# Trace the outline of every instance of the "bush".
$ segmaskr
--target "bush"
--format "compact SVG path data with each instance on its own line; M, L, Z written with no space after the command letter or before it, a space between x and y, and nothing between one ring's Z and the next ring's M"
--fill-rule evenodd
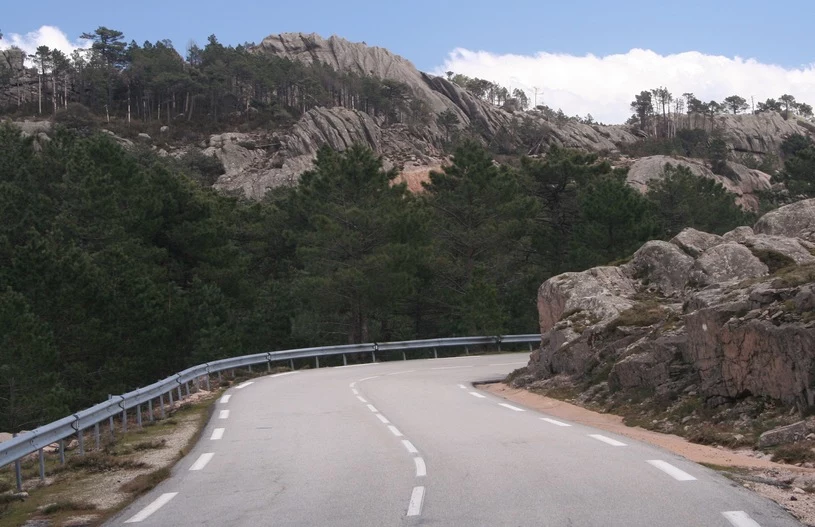
M795 443L778 447L774 452L772 456L772 461L777 462L782 462L792 464L815 461L815 451L812 450L815 445L811 440L799 443Z
M89 109L80 103L71 103L67 107L57 111L53 119L54 123L65 127L65 128L77 130L85 133L89 133L98 127L97 119Z

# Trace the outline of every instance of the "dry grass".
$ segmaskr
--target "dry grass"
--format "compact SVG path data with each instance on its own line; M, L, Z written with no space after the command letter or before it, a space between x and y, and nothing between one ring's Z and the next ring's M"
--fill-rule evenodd
M124 484L120 488L121 491L132 494L136 496L141 495L151 490L160 483L169 477L171 472L169 467L163 467L146 474L142 474L130 481Z

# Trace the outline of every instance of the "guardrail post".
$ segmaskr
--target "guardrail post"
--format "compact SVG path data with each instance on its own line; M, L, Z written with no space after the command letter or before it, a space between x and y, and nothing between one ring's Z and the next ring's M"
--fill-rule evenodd
M177 391L178 399L180 402L183 398L181 387L181 386L180 382L177 387Z
M529 343L529 351L532 352L533 352L533 344L531 343Z
M222 374L220 370L217 372L218 378L219 385L222 381Z
M343 365L346 366L347 366L347 358L346 354L342 354L343 361Z
M184 385L186 398L190 396L190 384L189 382L185 382Z
M372 362L376 363L376 351L378 351L378 344L376 343L373 344L372 357Z
M44 451L41 447L38 452L39 464L39 476L41 481L45 481L45 460Z
M469 347L467 346L465 346L465 355L469 355Z
M253 373L253 369L251 364L249 364L248 367L248 371L251 373Z
M142 429L142 417L141 404L138 404L136 408L137 408L137 424L139 429Z
M164 403L164 394L160 394L160 411L161 419L163 419L166 417Z
M111 441L115 440L115 432L114 417L110 415L109 420L109 429Z
M402 351L403 361L406 361L406 352L404 350Z
M315 356L316 366L317 369L319 369L320 365L319 360L319 356Z
M173 403L174 405L173 395L173 391L172 389L168 392L169 400L169 404L172 410Z
M154 414L153 403L153 399L149 399L148 402L149 421L152 423L155 419Z
M293 358L291 359L290 360L290 368L293 372L295 370Z
M233 379L236 377L235 370L233 367L231 370L231 375Z
M433 348L434 354L434 358L437 359L438 359L438 357L437 348L435 347Z
M205 379L206 389L207 391L211 391L210 376L209 372L207 372Z
M95 423L94 427L95 447L97 451L101 449L100 427L99 423Z
M14 463L15 469L15 473L16 487L18 492L22 492L22 481L21 464L20 459L16 459ZM18 433L14 432L13 437L17 437Z
M82 430L77 429L77 433L79 452L81 456L85 456L84 439L84 435ZM78 424L77 427L78 429Z
M124 397L120 396L122 400L121 400L119 404L120 408L122 408L122 418L121 416L122 424L122 432L125 433L127 432L127 410L124 404Z
M60 439L59 442L59 453L60 463L61 465L65 465L66 461L65 456L65 446L64 439Z
M270 372L272 368L271 367L271 361L269 360L267 360L267 371Z

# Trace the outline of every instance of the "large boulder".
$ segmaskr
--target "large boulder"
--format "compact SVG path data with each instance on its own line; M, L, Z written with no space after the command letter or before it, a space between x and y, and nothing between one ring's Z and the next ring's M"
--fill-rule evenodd
M703 253L694 263L692 271L692 279L697 283L703 285L742 280L768 275L769 268L746 247L736 243L724 243L710 248Z
M777 254L797 264L804 264L815 263L815 258L808 248L802 244L800 240L796 238L763 234L759 234L752 236L746 237L742 244L752 249L753 253L760 257L765 254L771 258L773 254Z
M691 228L686 228L669 241L676 245L692 257L695 258L699 256L708 249L723 242L723 238L717 235L704 232Z
M644 244L633 256L630 262L624 267L633 277L654 286L665 296L673 295L682 290L688 280L690 270L694 263L693 259L682 251L676 244L661 241L649 241Z
M591 314L597 322L608 321L617 317L620 313L634 305L628 298L636 293L636 288L631 278L618 267L597 267L584 272L574 273L565 273L546 280L539 289L537 301L540 327L542 335L552 329L565 313L584 311Z
M729 242L742 243L748 238L754 236L755 233L752 227L746 226L740 226L724 234L722 237L723 240Z
M790 204L770 212L760 218L754 227L754 233L801 238L810 242L815 242L815 199L809 199Z

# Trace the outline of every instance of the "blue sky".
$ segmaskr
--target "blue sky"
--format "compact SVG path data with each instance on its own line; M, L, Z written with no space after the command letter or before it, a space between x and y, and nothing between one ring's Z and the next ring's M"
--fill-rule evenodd
M786 1L778 4L748 0L683 0L662 6L663 2L632 0L586 0L432 1L422 0L408 1L312 0L256 2L243 0L222 1L200 0L189 2L145 0L135 3L87 0L80 3L61 1L38 2L36 9L4 9L0 29L7 33L26 33L47 24L59 27L72 39L102 24L120 30L137 41L170 38L182 50L190 39L202 43L214 32L223 43L234 44L260 40L268 34L291 31L315 32L383 46L412 60L420 69L429 70L441 64L448 52L458 47L502 53L530 54L539 51L602 55L625 52L633 48L645 48L664 54L693 50L709 54L748 57L785 66L797 66L815 61L815 49L810 44L815 1ZM770 9L783 3L784 9Z
M245 0L191 2L144 0L134 3L87 0L81 3L45 0L32 9L5 9L0 28L6 35L5 43L54 42L52 37L25 35L46 26L55 26L73 43L81 33L103 25L123 31L128 41L171 39L182 54L191 39L202 45L214 32L222 43L234 45L282 32L314 32L385 47L411 60L420 69L436 73L449 69L530 91L536 86L544 93L543 102L573 115L594 112L594 116L614 123L626 119L632 92L664 85L676 93L692 91L702 98L721 98L736 93L761 100L788 92L815 104L815 48L810 43L815 10L814 0L788 0L777 4L750 0L688 0L666 3L650 0L596 0L416 1L307 0L254 2Z

